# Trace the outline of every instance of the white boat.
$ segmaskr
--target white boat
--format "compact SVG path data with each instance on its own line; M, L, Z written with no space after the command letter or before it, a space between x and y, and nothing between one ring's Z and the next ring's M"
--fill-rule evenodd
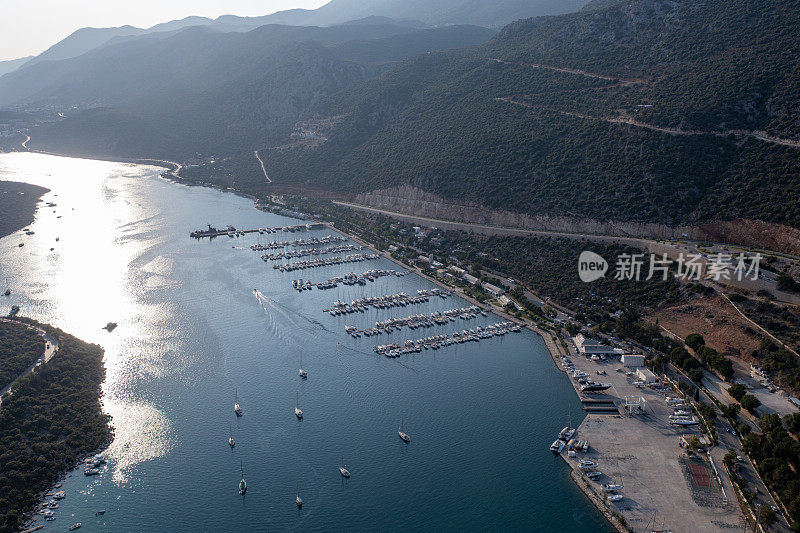
M339 466L339 470L341 475L345 478L350 478L351 475L349 471L344 466L343 461L341 461Z
M296 401L296 407L295 405L294 413L298 419L302 419L303 418L303 414L302 410L298 407L299 399L299 391L297 392Z
M240 495L244 495L246 493L247 489L247 485L243 475L243 468L240 463L241 479L238 485L238 492Z
M559 439L557 439L551 444L550 448L550 452L551 451L555 454L560 454L564 447L564 442Z
M670 423L674 425L686 426L697 425L699 424L699 420L693 417L691 418L677 418L671 419Z
M599 464L595 461L590 459L585 459L580 461L580 468L585 470L589 470L597 467L598 465Z
M81 528L79 527L82 527L82 523L79 522L79 523L74 524L68 528L71 531Z
M228 443L231 448L235 447L235 442L233 437L232 436L232 429L229 425L230 432L229 436Z
M235 414L239 417L243 416L243 411L238 401L238 390L237 390L235 398L234 410Z
M623 499L623 495L619 494L612 494L608 496L608 500L611 502L617 502Z
M603 475L602 472L598 471L591 471L593 472L589 472L586 474L589 479L594 480L598 479L599 478Z
M611 483L607 483L609 484L605 484L601 485L601 490L605 492L616 492L623 489L622 485Z
M411 439L409 435L405 432L403 430L403 425L404 425L401 421L401 425L398 429L398 435L400 439L407 443L409 443Z
M298 486L296 493L296 504L299 510L300 508L301 510L303 503L303 501L299 494L299 483Z
M303 379L307 379L308 375L307 371L303 369L302 359L302 355L300 358L300 367L298 371L299 376Z
M65 491L61 490L62 491L55 492L52 496L53 498L57 500L64 499L66 495Z

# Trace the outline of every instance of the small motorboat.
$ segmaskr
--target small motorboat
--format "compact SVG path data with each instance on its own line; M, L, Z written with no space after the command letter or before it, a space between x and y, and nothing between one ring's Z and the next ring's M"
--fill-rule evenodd
M82 523L79 522L69 527L69 530L72 531L80 528L81 526L82 528Z
M100 510L96 512L96 516L101 516L105 514L105 510Z

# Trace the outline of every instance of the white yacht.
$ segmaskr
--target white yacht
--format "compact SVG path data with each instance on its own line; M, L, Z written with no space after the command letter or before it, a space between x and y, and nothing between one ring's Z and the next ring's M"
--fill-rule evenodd
M599 464L595 461L590 459L584 459L580 461L580 468L585 470L589 470L597 467L598 465Z
M297 393L296 402L296 406L294 410L294 413L298 419L302 419L303 417L303 413L301 409L300 409L298 405L299 401L299 390Z
M610 483L601 485L601 490L605 492L616 492L622 490L623 486L619 484Z
M617 502L623 499L623 495L619 494L612 494L608 496L608 500L611 502Z
M243 411L238 401L238 391L237 389L234 406L234 410L235 414L239 417L243 416Z
M398 435L400 439L407 443L409 443L411 439L409 435L405 432L403 430L403 425L401 422L401 426L398 429Z
M340 462L339 469L341 475L345 478L350 478L351 475L349 471L344 467L343 460Z

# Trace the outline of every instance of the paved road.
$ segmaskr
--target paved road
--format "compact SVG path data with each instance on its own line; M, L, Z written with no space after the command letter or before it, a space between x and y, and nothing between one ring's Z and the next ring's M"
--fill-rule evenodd
M51 336L43 329L21 322L4 318L0 318L0 322L11 323L21 325L37 332L46 341L45 351L42 357L44 364L50 361L58 351L58 343L56 339ZM2 397L10 391L13 395L13 387L22 378L34 372L37 367L37 362L34 362L31 366L7 386L0 390L0 405L2 405Z

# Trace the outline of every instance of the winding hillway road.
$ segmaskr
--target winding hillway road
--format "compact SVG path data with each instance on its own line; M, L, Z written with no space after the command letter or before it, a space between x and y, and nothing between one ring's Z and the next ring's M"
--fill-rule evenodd
M52 337L43 329L21 322L4 318L0 318L0 322L21 325L37 332L46 342L44 355L41 358L45 365L57 352L59 347L56 339ZM2 405L2 397L9 393L13 394L12 389L17 382L24 377L34 372L37 367L37 362L35 362L15 379L0 391L0 405Z
M498 58L493 58L489 61L504 64L522 66L553 71L562 73L571 74L608 81L612 81L624 85L645 84L645 80L636 78L634 79L626 79L582 70L535 63L511 62Z
M495 101L508 103L528 108L539 108L582 119L600 121L613 124L627 125L676 136L699 136L704 135L720 137L727 137L731 135L739 137L748 137L759 141L792 148L800 148L800 141L772 136L763 131L735 130L712 131L690 130L660 126L639 121L631 117L624 116L612 117L603 117L556 109L551 109L516 100L514 96L494 97Z
M29 150L29 148L27 145L27 144L31 139L31 137L27 135L25 135L26 139L21 144L21 145L25 150Z
M261 167L263 173L268 183L272 183L272 181L269 177L265 168L264 162L263 161L260 157L258 151L259 150L254 150L254 155L258 161Z

